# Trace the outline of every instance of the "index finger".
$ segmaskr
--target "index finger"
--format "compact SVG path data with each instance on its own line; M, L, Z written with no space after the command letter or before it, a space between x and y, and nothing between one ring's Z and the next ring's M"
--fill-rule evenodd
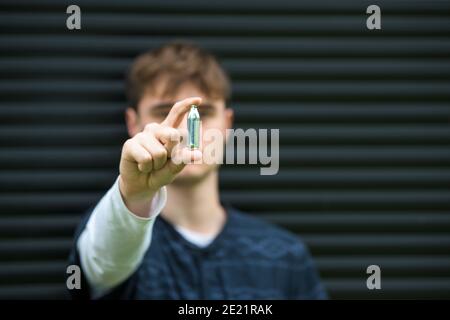
M160 124L175 128L179 126L179 125L183 119L184 115L190 110L191 105L198 105L201 103L202 99L199 97L192 97L179 101L172 107L164 121Z

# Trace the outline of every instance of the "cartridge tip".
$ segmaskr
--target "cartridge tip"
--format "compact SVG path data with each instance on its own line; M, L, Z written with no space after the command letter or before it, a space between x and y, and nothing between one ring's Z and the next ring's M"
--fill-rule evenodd
M188 145L190 149L194 149L199 148L200 140L200 116L196 105L192 104L194 105L191 105L191 109L187 117L187 125L189 137L188 138L189 141Z

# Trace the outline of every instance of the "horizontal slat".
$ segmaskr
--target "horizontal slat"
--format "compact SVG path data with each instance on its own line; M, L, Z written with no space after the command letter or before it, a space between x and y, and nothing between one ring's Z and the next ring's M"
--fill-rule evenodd
M280 148L280 156L282 163L294 163L297 165L324 165L329 164L340 165L344 164L357 166L372 165L377 166L382 165L386 165L390 166L398 164L405 165L424 164L441 165L447 165L450 158L450 151L445 148L424 146L422 147L405 147L401 146L393 147L370 147L365 146L361 147L318 147L286 148Z
M431 231L438 232L445 232L450 226L450 217L446 212L414 211L409 210L405 212L393 211L377 211L345 212L336 211L314 212L305 212L301 210L297 211L293 211L266 213L262 214L254 213L271 222L288 228L297 231L301 231L300 234L330 231L334 233L353 232L360 232L364 230L381 233L414 231L421 232Z
M295 38L281 37L252 38L246 39L236 37L189 37L189 39L222 56L294 57L334 57L359 57L363 55L367 57L401 57L405 55L411 58L416 57L447 57L450 52L450 39L443 37L417 37L411 38L399 37L372 39L366 37L354 38L349 39L344 37L329 38L299 37ZM18 35L14 36L0 36L0 49L13 54L46 53L52 55L64 53L73 55L78 54L85 54L91 55L101 54L107 57L127 55L131 57L141 52L160 45L174 39L170 37L152 37L131 35L126 37L114 36L105 36L101 37L82 35L60 36L50 35L46 36L40 35L31 36L27 35Z
M384 280L392 280L393 276L401 278L414 276L418 277L426 275L428 272L433 273L435 277L449 275L450 273L450 258L441 256L432 256L428 257L418 256L391 257L379 256L364 256L358 257L345 256L341 257L332 257L328 258L320 257L316 259L316 263L321 271L322 276L327 278L348 276L354 274L363 274L368 266L374 264L380 266ZM12 262L6 262L0 263L0 283L3 285L14 283L31 283L40 282L36 279L46 280L51 283L62 283L67 265L67 261L51 260L50 261L22 262L24 261Z
M330 232L334 234L357 233L365 232L372 233L422 233L436 232L441 233L450 232L450 217L446 212L418 211L412 211L408 210L404 212L386 211L335 212L325 211L312 212L281 210L274 213L252 213L263 219L288 229L301 235ZM23 238L56 236L56 237L72 235L81 218L83 213L68 214L55 212L51 215L45 214L31 215L30 211L27 215L16 215L5 213L0 218L0 234L2 238L9 239L23 237Z
M370 81L362 82L342 81L337 83L320 81L314 82L270 82L242 81L235 84L233 90L236 98L245 98L252 97L266 98L271 100L308 99L326 100L352 98L352 100L377 96L377 100L390 99L404 99L408 100L421 99L450 99L450 93L448 89L450 82L443 81L434 83L426 81L396 82L388 82ZM73 96L75 100L81 99L78 95L83 95L83 99L93 96L99 98L117 98L122 96L123 84L119 81L53 81L0 81L0 95L18 97L22 95L31 95L38 97L49 95L57 97L64 96Z
M11 149L3 148L0 153L0 163L2 167L6 169L19 168L81 168L116 168L120 159L120 148L90 147L92 148L67 148L47 149L41 148Z
M375 81L359 82L326 82L322 81L314 82L275 82L277 83L265 82L260 83L259 82L239 82L235 84L234 91L235 96L244 98L254 96L270 99L281 100L293 98L302 99L314 98L318 100L324 99L325 100L338 99L351 97L351 101L360 98L365 98L378 96L378 100L400 98L408 100L430 98L437 98L444 99L450 96L448 89L450 83L442 82L431 83L429 82L390 82L386 81L380 82ZM0 93L2 86L0 82Z
M431 191L427 190L399 191L371 191L349 190L344 191L336 190L319 190L314 191L226 191L222 193L222 199L244 209L249 208L265 211L277 209L287 209L298 207L318 210L332 208L339 210L351 209L356 210L368 207L375 209L411 209L446 210L450 209L450 191L442 190ZM57 192L53 193L6 193L0 194L0 202L4 211L26 213L31 211L38 212L65 212L70 213L81 212L99 200L103 193L99 192Z
M382 256L350 256L328 257L317 257L316 263L321 272L321 276L326 278L339 277L348 277L354 275L365 275L368 266L373 265L379 265L382 275L382 280L391 281L393 277L402 278L415 276L417 278L429 276L431 274L435 277L450 276L450 258L447 256L402 256L392 257L380 255Z
M366 279L360 279L356 280L347 278L348 279L331 279L326 281L325 284L330 293L331 298L354 298L358 299L363 298L396 298L400 297L417 299L430 298L440 299L450 297L449 293L450 283L446 278L432 279L420 279L414 278L397 280L395 279L390 279L382 281L382 286L383 290L368 290L366 286ZM68 299L67 290L63 284L31 284L29 285L6 286L0 288L0 299Z
M367 79L384 78L388 79L401 78L405 79L430 77L434 79L450 77L450 61L442 59L436 60L414 59L405 60L400 59L288 59L226 59L221 62L233 79L244 78L265 78L269 80L275 77L282 79L330 79L343 79L350 78ZM72 77L76 76L86 78L99 77L122 78L127 67L132 63L132 59L114 58L96 58L92 57L76 58L43 57L41 58L5 58L0 61L0 71L12 78L17 78L25 76L29 79L47 77Z
M283 123L337 123L341 124L352 123L381 123L385 124L392 123L437 123L448 124L450 116L450 105L442 103L433 103L429 102L423 103L373 103L369 102L351 103L293 103L277 102L269 103L265 101L235 102L230 105L234 110L235 115L236 127L240 127L240 123L271 123L271 127ZM58 102L42 102L36 101L32 103L0 102L0 123L8 124L12 122L23 124L38 124L42 125L59 123L84 125L88 124L117 123L124 125L124 115L125 105L117 102L108 103L100 102L73 103L64 101Z
M25 172L5 171L7 172L0 171L0 191L43 191L47 190L62 191L66 190L70 191L77 190L87 191L104 189L112 185L118 174L115 170L106 171L102 170L91 170L87 171L62 171L58 172L46 171L35 171Z
M52 237L54 238L38 239L3 240L0 243L0 258L2 261L25 260L30 260L57 259L62 260L67 259L73 240L70 238L64 238Z
M255 128L250 124L243 124L243 129L279 129L280 140L280 144L285 144L296 145L300 147L303 145L331 145L335 144L378 145L400 144L405 145L411 144L418 145L429 144L443 144L448 147L450 140L450 126L448 125L395 125L371 125L367 124L363 126L360 124L356 125L344 124L338 126L327 124L326 126L310 125L306 124L293 126L281 125L260 122Z
M224 2L213 2L206 0L192 0L187 3L182 0L173 0L169 3L163 0L144 1L140 0L116 1L110 1L106 2L100 1L80 0L76 2L80 7L89 8L89 11L100 10L116 10L122 12L128 10L135 12L163 12L167 11L172 13L181 12L191 12L220 13L224 12L243 13L257 13L261 12L268 13L325 13L329 12L338 13L345 13L349 12L356 13L364 12L365 10L372 2L368 1L360 1L357 3L351 0L346 0L337 2L328 0L323 0L311 2L283 0L275 2L270 0L259 0L257 7L254 2L248 1L231 0ZM449 11L450 5L444 1L434 2L432 7L425 1L419 1L411 2L406 9L403 1L396 1L380 0L376 3L389 12L402 13L417 13L422 14L429 13L442 14L442 12ZM8 8L32 8L36 7L36 2L32 0L3 0L2 5ZM61 1L57 0L40 0L38 8L41 9L54 10L61 8Z
M311 15L299 14L295 16L251 15L242 16L234 14L227 15L221 14L210 16L195 14L178 15L168 14L144 14L140 13L130 14L123 13L117 14L99 14L88 12L83 15L83 29L90 33L138 34L157 35L161 34L192 35L200 34L205 35L239 35L243 36L272 35L297 35L308 34L332 36L334 34L362 35L367 33L365 26L367 16L362 13L351 15L342 14L338 15ZM383 31L385 35L397 34L410 35L412 31L418 36L428 34L436 35L448 33L450 29L450 24L444 16L426 16L420 15L412 16L385 14L383 18ZM0 14L0 28L14 32L21 31L45 33L49 31L58 32L65 32L60 26L65 24L67 16L56 13L42 13L38 15L24 12Z
M447 148L423 146L419 147L393 146L389 147L379 146L330 147L325 146L321 147L286 147L280 148L280 161L282 165L309 166L327 165L338 166L342 165L359 167L366 166L387 166L391 167L395 165L410 166L424 165L447 166L450 159L450 152ZM78 168L104 168L116 169L119 162L120 152L120 146L115 147L55 148L0 148L0 166L2 170L39 168L40 169L52 168L56 169L61 168L73 169Z
M64 125L50 126L46 125L42 126L2 126L0 129L0 143L4 146L41 146L60 146L64 147L71 146L106 146L111 145L120 146L128 138L127 135L125 124L117 125L111 125L106 125L78 126L70 126Z
M450 126L446 125L386 125L344 125L334 126L330 125L322 126L305 124L301 126L291 126L266 123L259 123L256 128L247 123L240 127L236 127L244 130L251 129L267 129L269 136L271 128L279 130L281 144L294 144L299 146L307 144L321 145L348 144L377 144L381 145L396 144L413 144L417 145L426 144L441 144L450 145ZM0 127L0 143L5 147L34 146L89 146L93 145L102 146L122 144L127 138L125 124L109 125L75 125L71 126L60 124L51 126L47 125L26 125L4 126Z
M406 169L399 168L383 169L367 169L283 169L277 175L269 176L261 176L258 170L247 169L237 170L231 170L225 169L221 171L221 187L228 189L244 189L251 188L260 189L273 188L294 189L328 188L333 187L341 189L346 188L403 188L446 187L450 186L450 169L422 169L418 168ZM96 190L108 187L118 175L114 170L41 171L0 171L0 191L10 192L17 191L45 191L49 190L58 191Z
M240 192L229 191L223 194L224 200L229 201L237 206L250 207L261 210L270 210L276 208L284 208L300 206L304 208L330 208L339 209L369 207L375 209L383 208L384 209L400 208L445 209L450 208L450 190L446 191L415 190L413 191L364 191L354 190L350 191L324 190L318 191L254 191Z
M30 216L24 215L16 216L3 213L0 219L0 238L16 238L21 237L25 238L36 237L43 237L56 236L54 237L68 236L74 234L75 228L81 220L82 214L74 214L70 215L62 213L49 216L44 215Z
M399 299L399 297L403 299L441 299L450 298L450 281L446 278L417 278L413 277L408 279L386 279L381 281L381 290L368 290L366 284L366 278L356 279L330 279L326 282L326 286L330 293L331 298L362 299Z
M0 103L0 124L20 123L22 124L33 123L42 125L49 124L62 123L67 124L90 124L94 123L98 125L104 123L120 123L124 125L124 112L126 107L122 104L118 103L97 103L75 104L62 101L60 102L43 102L38 101L29 103Z
M263 101L259 102L239 103L230 104L236 115L236 121L249 122L253 121L257 123L262 122L271 122L275 125L277 123L293 122L297 124L314 122L323 123L337 122L340 124L368 122L366 123L379 122L384 124L395 123L414 123L439 122L447 124L450 117L450 105L443 103L436 103L428 102L421 104L416 102L406 103L375 103L367 102L354 103L350 102L346 103L342 103L332 102L328 104L320 103L269 103Z
M318 235L307 235L301 236L304 240L311 248L312 252L315 256L330 255L343 255L347 254L352 255L365 255L369 254L401 257L403 255L431 255L436 254L449 256L450 238L447 233L441 234L435 233L431 235L415 234L406 235L396 234L359 234L341 235L337 236L332 234Z
M74 213L86 211L91 206L95 205L100 199L103 194L102 192L79 192L77 193L44 193L22 194L0 194L0 202L3 210L24 214L31 212L40 213L62 212L67 213Z
M340 255L350 254L371 255L437 255L448 254L450 245L450 236L447 234L412 234L408 235L388 234L376 234L372 235L364 234L340 235L339 237L327 234L323 235L318 234L316 235L307 235L302 237L306 243L310 246L313 253L321 256L334 254L338 251ZM3 261L30 259L66 259L72 244L72 238L54 238L50 239L40 239L2 240L0 244L0 256Z
M383 169L358 169L297 169L281 170L277 175L267 176L261 176L258 170L222 170L221 175L221 185L226 188L259 188L270 187L280 189L294 187L298 189L303 189L335 187L340 189L356 187L359 188L395 188L401 186L405 188L411 187L440 186L450 186L450 171L441 169ZM10 180L15 179L12 173Z
M0 286L0 299L9 300L28 300L59 299L57 300L64 299L64 300L69 299L69 295L64 283L53 284L43 283L34 283L32 284L20 285Z
M48 283L57 283L59 284L64 283L64 277L67 265L67 261L62 260L58 261L48 261L6 262L0 263L0 286L16 284L28 284L37 283L45 281Z

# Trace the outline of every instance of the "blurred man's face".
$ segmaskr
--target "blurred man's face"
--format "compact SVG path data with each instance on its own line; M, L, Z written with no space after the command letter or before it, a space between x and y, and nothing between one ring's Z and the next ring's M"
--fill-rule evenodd
M205 131L209 129L218 129L226 140L226 129L232 128L233 112L231 108L226 108L224 99L212 100L206 96L194 86L189 83L187 83L179 88L178 92L171 97L162 97L157 93L162 91L157 88L150 93L144 95L140 101L137 108L137 113L133 108L128 108L126 114L127 125L130 136L133 136L143 130L146 124L154 122L160 123L164 120L174 103L185 98L196 96L202 98L202 104L197 108L200 114L202 131L202 144L201 149L204 150L206 146L212 143L216 143L218 149L224 148L222 141L205 141ZM173 184L191 184L202 180L210 173L218 169L218 164L203 164L188 164L177 177ZM179 128L187 131L187 114L186 114Z

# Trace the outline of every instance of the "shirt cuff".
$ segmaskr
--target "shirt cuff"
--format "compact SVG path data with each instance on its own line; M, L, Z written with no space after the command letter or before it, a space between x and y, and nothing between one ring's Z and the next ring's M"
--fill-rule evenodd
M165 206L167 199L167 191L165 186L161 187L158 191L153 198L148 217L144 217L138 216L129 210L125 204L119 188L119 176L115 182L112 189L112 199L114 207L118 208L122 212L126 213L131 219L142 222L147 222L157 217Z

